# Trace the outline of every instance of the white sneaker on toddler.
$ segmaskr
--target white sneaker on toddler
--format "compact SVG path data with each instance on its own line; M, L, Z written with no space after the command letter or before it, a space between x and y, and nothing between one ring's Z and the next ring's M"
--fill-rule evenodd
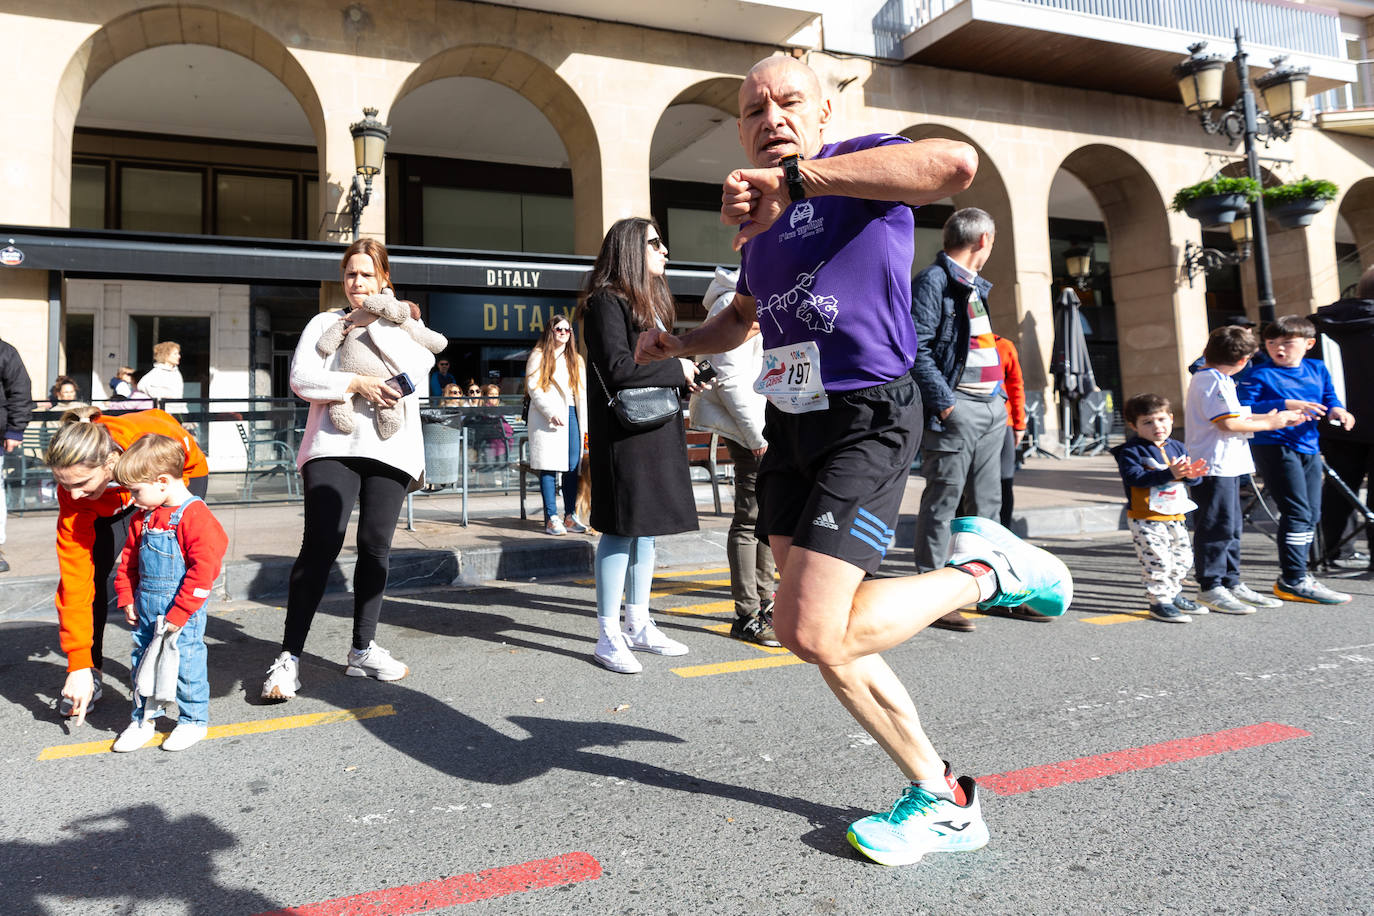
M201 741L206 735L208 731L208 725L186 722L180 722L163 742L162 749L166 751L175 752L184 750Z
M116 753L128 753L144 747L156 734L155 721L141 718L130 723L115 741L111 750Z

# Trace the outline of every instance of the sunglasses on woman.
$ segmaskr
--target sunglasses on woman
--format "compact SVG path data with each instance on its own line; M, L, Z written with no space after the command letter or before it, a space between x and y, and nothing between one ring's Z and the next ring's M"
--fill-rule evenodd
M571 328L566 326L561 326L553 328L554 334L571 334Z
M666 246L660 237L657 236L647 237L647 244L656 251L662 253L666 253L667 249Z

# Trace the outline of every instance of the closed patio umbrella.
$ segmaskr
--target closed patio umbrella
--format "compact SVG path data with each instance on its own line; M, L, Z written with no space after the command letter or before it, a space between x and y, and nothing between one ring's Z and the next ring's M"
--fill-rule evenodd
M1051 360L1051 372L1054 377L1054 386L1059 395L1060 403L1061 429L1065 457L1070 453L1072 414L1077 402L1089 394L1098 390L1083 330L1083 320L1080 312L1081 302L1072 288L1066 287L1061 290L1055 305L1054 324L1055 331Z

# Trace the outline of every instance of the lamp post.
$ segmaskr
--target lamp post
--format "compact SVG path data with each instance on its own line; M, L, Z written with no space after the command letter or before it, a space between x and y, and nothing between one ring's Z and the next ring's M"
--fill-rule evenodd
M1243 139L1249 177L1262 184L1255 140L1260 140L1267 146L1272 139L1287 139L1291 134L1293 122L1301 118L1306 96L1307 69L1285 65L1283 57L1273 58L1274 69L1256 80L1267 110L1258 111L1251 88L1241 31L1235 30L1236 55L1232 58L1239 86L1239 96L1230 108L1213 117L1221 105L1221 84L1225 64L1222 56L1204 54L1205 42L1189 45L1190 56L1174 68L1186 110L1198 114L1201 126L1208 134L1222 134L1232 141ZM1261 322L1271 322L1276 318L1263 202L1261 197L1251 204L1254 259Z
M356 171L348 197L353 239L358 239L361 216L364 209L370 201L373 179L383 168L385 145L392 129L377 120L378 109L365 107L363 120L350 125L349 129L354 141Z
M1253 235L1250 210L1241 212L1228 227L1235 246L1235 251L1227 252L1201 246L1189 241L1185 248L1184 268L1191 288L1194 276L1200 273L1215 271L1223 266L1238 264L1250 258Z
M1086 289L1091 273L1092 249L1080 242L1066 250L1064 255L1067 272L1075 280L1078 290Z

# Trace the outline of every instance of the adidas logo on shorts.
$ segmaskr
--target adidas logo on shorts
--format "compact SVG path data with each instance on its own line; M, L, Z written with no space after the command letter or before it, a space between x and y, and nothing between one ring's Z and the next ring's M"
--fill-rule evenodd
M827 511L813 520L812 525L835 530L839 527L835 521L831 512Z

